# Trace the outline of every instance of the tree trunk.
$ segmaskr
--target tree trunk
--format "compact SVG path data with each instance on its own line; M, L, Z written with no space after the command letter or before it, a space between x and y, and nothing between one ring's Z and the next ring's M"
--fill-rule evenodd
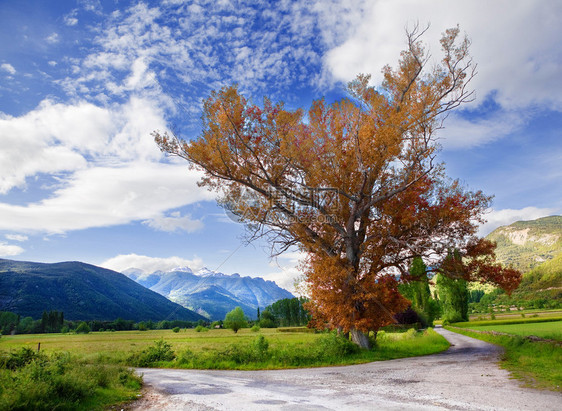
M370 349L371 345L369 340L368 335L354 328L350 330L350 331L352 339L353 342L363 349Z

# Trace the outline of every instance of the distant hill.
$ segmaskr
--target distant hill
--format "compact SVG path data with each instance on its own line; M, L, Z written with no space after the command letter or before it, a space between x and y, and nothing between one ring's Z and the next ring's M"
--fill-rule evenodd
M166 272L159 271L148 274L134 268L126 270L123 273L140 284L212 320L224 319L225 315L235 307L239 305L250 318L256 318L258 306L262 309L281 299L295 297L289 292L279 287L276 283L259 278L243 277L238 274L228 275L206 269L202 269L195 273L187 267L182 267Z
M48 264L0 259L0 311L10 311L25 316L30 316L36 319L41 318L42 312L52 310L63 311L66 320L114 320L118 318L136 321L174 319L197 321L204 318L193 312L140 285L118 272L79 262L65 262Z
M499 261L507 265L511 265L524 273L552 259L557 255L562 253L562 216L550 216L535 220L527 221L519 221L507 226L500 227L485 237L497 243L496 255Z
M562 216L551 216L529 221L519 221L504 227L500 227L488 235L487 238L497 242L496 256L498 260L504 264L513 266L523 272L522 282L518 288L513 292L512 301L541 301L545 304L557 301L559 305L562 301ZM498 302L507 297L503 296Z

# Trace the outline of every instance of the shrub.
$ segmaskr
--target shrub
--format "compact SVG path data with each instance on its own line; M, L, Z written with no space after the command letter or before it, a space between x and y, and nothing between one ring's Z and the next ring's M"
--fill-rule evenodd
M138 353L133 354L128 358L128 362L135 366L146 367L151 366L158 362L165 361L172 361L176 356L169 343L165 342L162 338L154 342L154 345L150 346Z
M260 331L260 326L256 324L257 325L252 326L251 329L252 332L256 332Z
M75 331L77 333L81 333L86 334L90 332L91 330L87 323L83 321L78 325L78 326Z
M171 330L175 333L178 333L180 331L180 327L175 327Z
M198 325L195 329L196 332L205 332L209 331L209 329L201 325Z

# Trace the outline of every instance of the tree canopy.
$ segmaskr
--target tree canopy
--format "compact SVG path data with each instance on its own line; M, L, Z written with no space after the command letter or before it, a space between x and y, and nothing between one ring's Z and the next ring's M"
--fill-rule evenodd
M199 138L188 142L168 133L154 132L156 142L164 152L186 159L191 166L205 172L200 184L220 193L222 203L250 227L250 238L264 236L271 242L274 255L296 246L307 253L306 278L311 300L307 307L318 324L351 332L353 339L362 346L369 345L365 333L393 322L393 315L407 307L407 302L398 291L398 283L412 280L408 268L415 257L421 257L432 270L441 270L446 263L446 275L474 281L489 281L510 291L517 286L520 274L495 263L494 244L475 236L491 198L479 191L473 192L446 177L443 165L435 161L439 147L436 132L449 112L473 97L466 85L476 72L469 54L469 39L459 37L459 28L446 30L441 40L444 56L440 63L429 68L430 59L420 39L424 30L415 29L407 33L407 49L403 51L397 68L384 67L384 81L378 89L370 84L370 75L360 75L347 86L349 97L329 104L323 99L314 101L310 109L289 110L265 97L262 106L250 103L234 85L212 93L204 103L202 132ZM459 253L460 259L446 259L453 249Z
M231 329L236 333L239 329L244 328L248 326L248 322L244 313L241 307L237 307L232 310L226 314L224 321L224 327Z

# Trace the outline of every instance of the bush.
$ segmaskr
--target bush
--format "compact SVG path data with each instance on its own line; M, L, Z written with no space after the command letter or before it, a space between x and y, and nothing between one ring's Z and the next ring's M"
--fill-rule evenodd
M156 362L173 361L176 356L170 345L162 339L154 342L154 345L147 348L138 353L133 354L128 358L128 362L134 366L145 367L153 366Z
M171 330L175 333L178 333L180 331L180 327L175 327Z
M77 333L81 333L86 334L90 332L91 330L87 323L83 321L78 325L78 326L75 331Z
M257 325L252 326L251 329L252 332L256 332L260 331L260 326L256 324Z
M195 329L196 332L205 332L209 331L209 329L201 325L198 325Z

